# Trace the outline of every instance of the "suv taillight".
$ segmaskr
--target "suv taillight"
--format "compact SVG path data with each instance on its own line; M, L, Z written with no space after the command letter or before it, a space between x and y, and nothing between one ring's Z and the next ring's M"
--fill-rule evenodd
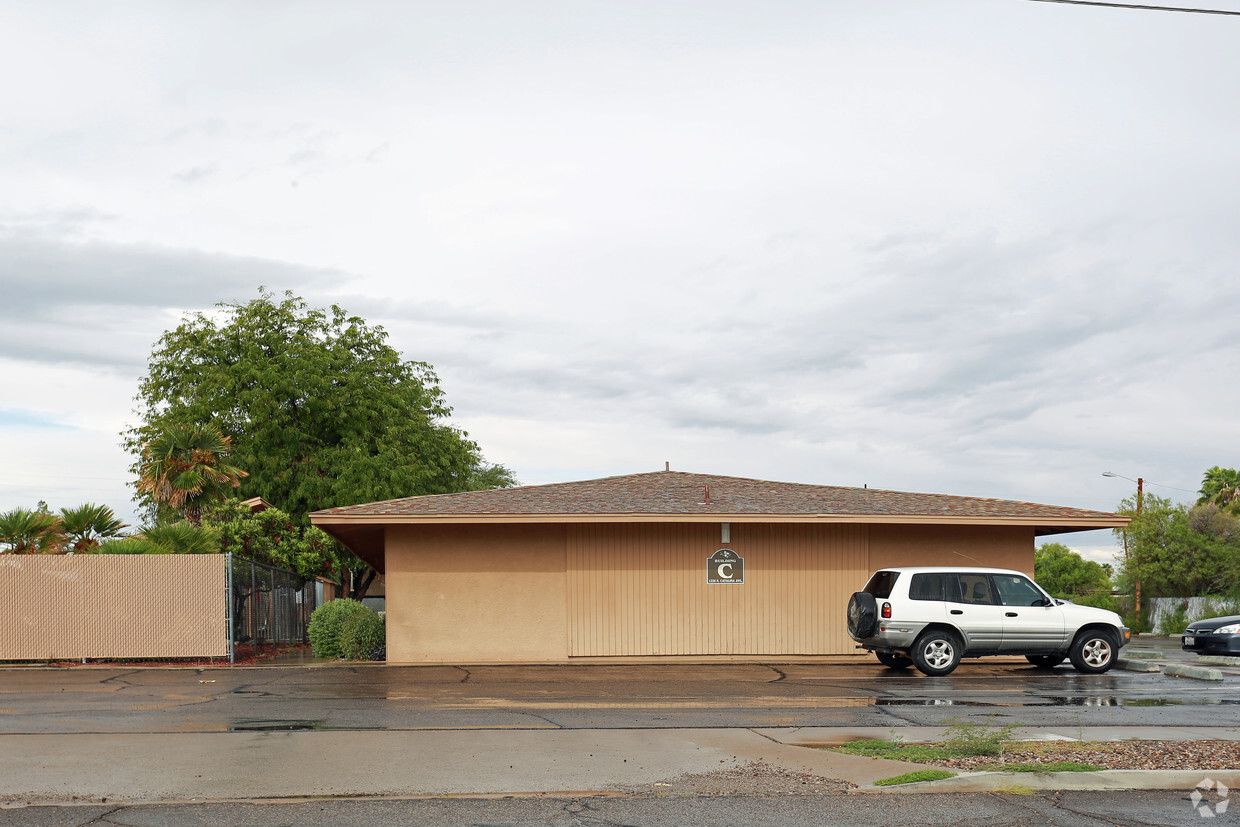
M883 602L881 609L881 614L882 618L886 619L890 619L892 615L891 608L891 604L888 602Z

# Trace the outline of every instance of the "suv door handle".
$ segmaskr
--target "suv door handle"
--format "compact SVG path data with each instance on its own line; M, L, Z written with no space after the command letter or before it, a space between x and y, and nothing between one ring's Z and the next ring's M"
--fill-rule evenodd
M959 615L963 614L963 610L953 609L951 611L950 609L950 614L955 615Z
M1013 612L1008 612L1004 614L1007 617L1017 617L1019 613Z

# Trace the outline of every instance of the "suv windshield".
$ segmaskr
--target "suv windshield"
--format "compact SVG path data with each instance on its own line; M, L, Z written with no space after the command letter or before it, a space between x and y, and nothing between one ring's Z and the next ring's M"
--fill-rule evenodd
M885 599L890 597L893 588L899 576L899 572L887 571L879 571L872 575L872 576L863 590L877 599Z

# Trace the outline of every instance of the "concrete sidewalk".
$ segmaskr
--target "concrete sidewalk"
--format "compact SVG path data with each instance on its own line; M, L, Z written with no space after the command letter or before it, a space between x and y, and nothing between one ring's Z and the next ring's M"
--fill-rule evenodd
M917 769L917 765L858 757L787 745L745 729L623 730L348 732L287 732L170 734L0 735L0 802L233 800L327 796L372 796L602 793L641 788L685 774L705 773L758 762L833 779L848 779L864 784Z
M1240 787L1240 771L1121 771L1045 774L967 773L943 781L878 789L872 782L924 768L920 765L827 752L815 747L866 737L889 738L888 730L833 728L789 729L537 730L361 731L168 734L0 735L0 802L12 804L58 802L160 802L302 798L321 796L434 796L602 794L646 789L682 775L726 770L759 762L780 769L851 782L868 792L984 791L1016 787L1059 789L1191 789L1206 776ZM1159 740L1240 740L1237 730L1155 728L1075 728L1015 732L1018 738L1104 740L1139 738ZM904 740L936 740L942 728L901 728Z

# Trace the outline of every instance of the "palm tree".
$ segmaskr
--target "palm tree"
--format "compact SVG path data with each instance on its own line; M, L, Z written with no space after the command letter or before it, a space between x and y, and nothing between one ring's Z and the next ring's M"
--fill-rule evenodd
M64 553L64 537L61 532L60 519L49 513L21 508L16 508L8 512L0 513L0 545L8 547L0 549L0 553L23 554Z
M229 490L240 485L240 478L248 476L247 472L226 462L231 450L231 438L224 435L212 424L173 424L144 446L138 490L150 496L156 506L182 515L195 525L199 523L203 505L224 498Z
M1211 502L1224 509L1237 510L1240 506L1240 473L1235 470L1215 466L1206 471L1203 477L1198 504Z
M61 509L61 529L73 551L77 553L90 552L97 548L103 541L117 537L128 525L118 520L110 507L87 503L73 509Z
M104 543L99 549L100 554L211 554L220 552L219 533L217 529L205 528L184 521L173 523L163 523L142 529L138 534Z

